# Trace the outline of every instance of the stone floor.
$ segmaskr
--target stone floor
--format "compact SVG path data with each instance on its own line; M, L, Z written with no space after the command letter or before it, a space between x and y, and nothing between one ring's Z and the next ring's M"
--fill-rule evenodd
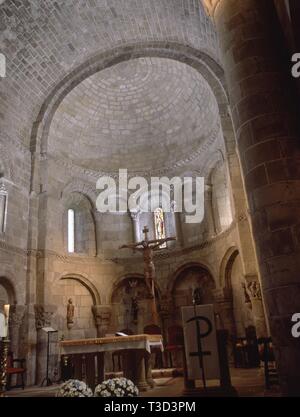
M271 391L266 391L264 387L264 377L262 369L235 369L231 369L232 384L235 388L239 396L244 397L249 397L280 396L278 387L274 387ZM160 376L155 378L156 386L151 390L141 393L141 397L177 397L182 395L183 387L183 377L173 377L171 372L166 372L163 370L159 372L156 371L156 376L160 373ZM20 389L15 389L7 392L7 397L54 397L58 388L58 384L53 386L41 388L42 387L31 387L24 390ZM209 385L214 385L211 381Z

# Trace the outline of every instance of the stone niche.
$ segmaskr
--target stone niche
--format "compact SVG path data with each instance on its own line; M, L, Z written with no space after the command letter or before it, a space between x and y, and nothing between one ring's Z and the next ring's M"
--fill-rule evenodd
M57 328L59 331L59 337L64 337L65 339L88 338L97 336L96 327L92 310L94 303L93 297L89 289L78 280L74 278L66 278L58 281L54 286L52 292L52 303L57 306L56 321ZM73 324L68 329L67 320L67 308L69 299L71 299L74 306L74 313Z
M114 289L112 297L112 314L111 327L110 329L112 332L119 331L126 329L130 329L134 334L143 332L146 325L151 324L151 302L147 288L143 278L139 277L128 277L123 280ZM156 298L159 309L159 296L156 292Z
M202 296L202 300L201 304L211 304L214 302L213 289L215 288L215 284L213 279L210 275L208 271L203 268L195 266L196 267L188 267L181 272L175 281L172 292L172 295L174 310L173 320L180 325L182 324L181 311L181 307L185 306L189 306L193 305L193 293L195 289L200 289Z

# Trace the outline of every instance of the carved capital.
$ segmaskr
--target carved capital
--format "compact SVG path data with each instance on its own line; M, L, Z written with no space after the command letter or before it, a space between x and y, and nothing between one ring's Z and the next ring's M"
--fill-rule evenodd
M261 300L262 298L260 286L259 282L253 281L247 285L247 288L250 294L253 299Z
M140 215L140 211L130 211L130 216L133 222L134 220L134 222L138 221L139 215Z
M212 291L213 295L216 302L220 302L224 301L225 297L224 290L226 289L218 288L213 290Z
M169 316L171 314L173 306L171 297L169 294L165 294L164 296L163 294L160 300L160 314L165 317Z
M214 18L214 16L216 9L218 6L221 0L202 0L202 2L206 11L206 12L210 17Z
M253 299L260 300L262 299L261 290L260 284L258 280L258 276L256 275L247 275L245 276L246 286L247 290L252 300Z
M44 327L51 326L51 323L52 317L56 309L56 307L54 306L50 306L36 305L34 306L35 310L35 313L36 329L39 330Z
M9 322L9 326L14 327L20 327L21 323L22 324L26 308L26 306L20 305L13 305L10 307Z
M95 322L97 327L106 327L106 329L109 325L112 312L112 310L111 306L106 306L96 305L92 307L92 311L94 316Z

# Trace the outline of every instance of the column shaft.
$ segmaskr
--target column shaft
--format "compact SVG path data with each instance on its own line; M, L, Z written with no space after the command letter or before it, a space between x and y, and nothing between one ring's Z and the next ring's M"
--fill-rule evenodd
M276 347L281 384L284 392L293 395L300 395L300 356L299 341L291 337L291 317L293 313L300 311L300 241L299 236L300 200L300 149L299 134L294 110L293 95L287 71L289 63L285 58L280 29L277 19L274 4L271 0L204 0L214 18L219 36L224 68L228 86L231 107L237 140L239 155L250 209L252 228L260 270L264 298L270 323L271 334Z

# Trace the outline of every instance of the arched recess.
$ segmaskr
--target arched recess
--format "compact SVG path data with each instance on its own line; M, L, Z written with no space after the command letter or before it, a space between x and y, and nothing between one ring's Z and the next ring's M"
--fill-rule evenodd
M14 166L12 162L13 162L13 156L11 153L4 144L0 143L0 179L4 178L14 183L15 177L12 166L13 167ZM6 138L8 142L9 142L9 138Z
M31 149L33 149L38 153L46 153L49 130L52 120L56 110L66 95L77 85L86 78L104 69L119 63L133 59L144 57L148 57L169 58L189 65L198 71L209 84L217 100L221 119L226 123L230 117L227 111L228 101L227 94L225 88L224 73L219 64L204 52L175 42L168 42L167 46L164 42L146 42L141 43L127 44L110 50L93 57L84 64L76 68L72 73L67 76L54 88L45 101L33 126L31 138Z
M232 265L235 259L239 254L239 252L236 246L232 246L234 247L229 248L226 252L222 259L220 266L220 270L219 275L220 279L219 284L220 288L222 288L231 289L232 285L231 284L231 276L230 276Z
M69 339L96 337L97 333L94 317L92 309L94 305L98 305L101 303L100 296L97 289L95 287L86 277L76 274L68 274L61 277L54 282L51 288L51 296L49 302L57 306L57 311L55 317L56 325L59 332L59 336ZM68 299L71 299L74 307L74 315L73 324L69 327L67 320Z
M17 299L15 290L14 286L9 278L2 276L0 276L0 303L4 303L3 304L7 303L11 305L16 304L17 304Z
M68 198L70 194L75 193L79 193L85 196L89 201L91 205L91 208L96 206L95 205L97 195L94 184L88 184L85 182L79 179L73 179L73 180L65 185L62 191L61 196L62 200L64 201Z
M133 207L134 210L138 211L137 218L139 229L136 235L136 240L140 241L144 239L144 235L142 231L144 226L148 226L149 232L148 236L150 240L158 238L155 231L154 212L149 208L161 208L163 211L165 233L165 237L175 236L176 237L180 236L180 230L177 230L176 215L178 214L174 212L174 207L176 203L172 199L172 195L170 195L168 185L162 185L156 190L145 190L141 189L139 193L140 198L139 202L140 202L139 206ZM165 247L171 249L176 246L176 242L168 242Z
M74 191L69 194L64 193L62 199L62 210L63 210L61 218L62 222L63 242L64 251L68 252L68 210L70 209L74 210L75 218L74 233L75 253L83 254L91 256L95 256L97 252L96 222L93 213L93 207L92 203L88 197L80 192Z
M248 294L246 288L241 257L239 251L235 248L231 248L224 257L221 266L221 284L227 300L231 303L232 307L236 333L236 337L245 337L246 333L246 329L250 326L255 326L251 302Z
M204 304L212 304L214 301L214 296L213 291L216 286L213 277L208 268L201 264L194 262L196 263L189 263L182 266L175 272L174 277L168 288L168 291L172 299L173 311L172 316L174 324L181 324L181 307L193 305L194 290L199 290L200 294L201 294L199 303Z
M61 277L60 280L64 280L71 279L76 280L82 284L90 293L93 300L94 305L99 305L101 304L101 300L100 295L96 287L91 282L88 278L82 275L76 274L66 274Z
M233 214L230 187L230 182L229 178L227 165L225 160L221 159L212 167L210 173L208 177L208 183L211 188L211 204L212 212L215 228L217 234L221 233L228 228L229 228L233 221Z
M134 273L132 274L127 274L116 281L112 289L110 298L112 309L111 331L114 332L124 329L129 329L134 333L142 333L145 326L151 323L151 301L144 277L142 274ZM160 292L157 285L155 289L158 312L160 309Z
M176 268L178 269L170 275L168 281L167 289L167 293L171 293L175 285L177 280L179 279L181 274L185 271L191 269L197 269L207 271L207 273L210 277L214 283L214 287L216 286L215 284L215 280L211 271L209 267L203 263L199 262L191 261L192 262L187 262L183 263L180 267Z

